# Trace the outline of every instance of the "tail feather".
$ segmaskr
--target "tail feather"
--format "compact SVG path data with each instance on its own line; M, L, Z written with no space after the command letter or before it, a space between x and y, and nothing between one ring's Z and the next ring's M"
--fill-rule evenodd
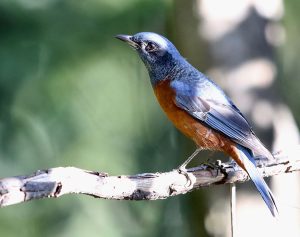
M249 150L242 146L238 145L237 145L240 152L240 158L244 165L246 171L255 185L262 197L271 212L274 217L278 217L278 209L276 205L274 197L270 189L257 169L255 163L253 156Z
M263 156L263 157L268 159L269 160L273 160L274 158L273 154L269 151L259 139L259 138L252 134L252 142L251 147L249 147L254 153L254 155Z

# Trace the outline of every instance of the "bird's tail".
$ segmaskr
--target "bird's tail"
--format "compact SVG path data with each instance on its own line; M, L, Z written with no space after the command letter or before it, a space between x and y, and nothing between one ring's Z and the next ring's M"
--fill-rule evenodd
M270 189L257 169L255 163L253 156L249 150L244 147L240 145L237 145L238 150L239 150L241 162L242 162L246 171L255 185L269 209L274 217L278 217L278 209L275 202L273 195Z

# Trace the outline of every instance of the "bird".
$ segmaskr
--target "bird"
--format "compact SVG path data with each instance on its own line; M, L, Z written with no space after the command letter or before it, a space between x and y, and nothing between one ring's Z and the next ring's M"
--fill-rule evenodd
M173 43L163 36L152 32L140 32L133 35L127 35L121 34L114 36L118 39L125 42L135 50L145 65L149 75L151 84L157 99L164 112L178 130L194 141L197 147L196 151L178 168L183 171L192 159L203 149L223 152L228 155L247 173L259 192L274 218L278 216L278 209L273 194L256 167L255 157L262 157L268 159L274 159L273 155L263 144L255 134L247 119L233 102L218 85L194 67L182 56Z

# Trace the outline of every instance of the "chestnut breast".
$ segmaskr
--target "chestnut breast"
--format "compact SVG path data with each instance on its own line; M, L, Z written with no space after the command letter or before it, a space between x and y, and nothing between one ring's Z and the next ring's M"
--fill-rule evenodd
M175 103L175 98L176 94L170 86L170 80L166 79L154 86L154 91L157 98L162 108L169 118L180 131L190 138L200 147L205 148L203 149L220 150L225 151L227 147L232 145L233 143L230 139L224 136L211 128L207 127L202 123L198 120L194 118L187 112L178 107Z

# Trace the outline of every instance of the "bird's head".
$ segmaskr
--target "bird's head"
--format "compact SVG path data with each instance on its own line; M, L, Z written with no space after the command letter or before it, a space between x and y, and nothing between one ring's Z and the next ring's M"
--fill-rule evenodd
M115 37L127 43L136 50L146 66L150 75L151 80L152 84L164 79L174 68L174 67L178 66L179 62L182 58L176 48L169 40L162 36L158 34L149 32L143 32L133 35L118 35Z

